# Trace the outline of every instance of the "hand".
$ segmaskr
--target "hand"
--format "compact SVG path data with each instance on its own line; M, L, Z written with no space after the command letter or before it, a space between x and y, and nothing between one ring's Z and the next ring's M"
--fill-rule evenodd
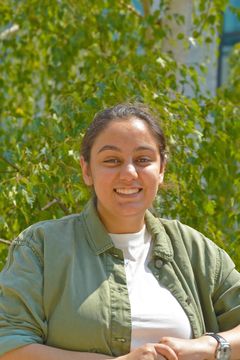
M208 336L203 336L196 339L182 339L171 337L164 337L160 340L160 344L165 345L172 349L176 355L178 360L211 360L215 359L215 355L217 344L216 340Z
M132 351L128 354L118 358L120 360L166 360L178 360L178 359L175 353L168 345L157 343L149 343Z

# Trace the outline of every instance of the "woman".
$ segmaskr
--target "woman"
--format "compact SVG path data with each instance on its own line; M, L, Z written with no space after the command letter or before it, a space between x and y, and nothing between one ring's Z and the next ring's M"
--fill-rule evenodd
M164 136L155 119L145 107L128 104L121 104L98 113L87 131L82 143L81 165L84 182L93 189L94 195L82 213L55 220L40 222L25 230L12 244L6 266L1 275L0 330L0 360L100 360L117 358L123 360L147 360L240 359L240 276L227 254L197 231L176 221L155 218L149 210L163 179L166 162Z

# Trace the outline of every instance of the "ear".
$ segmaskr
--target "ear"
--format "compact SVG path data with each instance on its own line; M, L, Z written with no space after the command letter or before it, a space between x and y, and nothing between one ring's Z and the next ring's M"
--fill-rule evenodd
M162 166L159 173L159 184L160 186L163 182L165 169L165 166Z
M164 173L162 172L160 173L159 174L159 184L160 186L163 182L164 177Z
M84 181L87 186L91 186L93 185L93 181L92 178L89 164L84 160L83 156L81 156L80 159L80 164L82 172L83 179Z

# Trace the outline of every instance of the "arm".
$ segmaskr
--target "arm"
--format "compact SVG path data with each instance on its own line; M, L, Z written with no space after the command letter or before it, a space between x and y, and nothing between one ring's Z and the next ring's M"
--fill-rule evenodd
M15 349L19 349L30 344L40 344L44 342L47 336L47 324L44 313L42 301L42 267L38 258L31 248L24 244L16 245L12 244L10 248L7 262L3 270L0 274L0 359L5 353L9 353Z
M114 359L113 357L110 357L106 355L100 354L81 352L68 351L47 346L38 344L31 344L9 352L2 356L0 360L103 360ZM124 360L159 360L158 354L162 354L166 360L177 360L175 352L170 348L166 345L162 344L147 344L133 351L126 355L124 355L115 359Z
M231 347L231 360L240 360L240 324L233 329L228 331L226 331L219 333L222 336L230 343Z
M114 359L106 355L90 353L70 351L60 349L39 344L29 344L31 345L24 346L15 350L11 351L0 357L0 360L101 360Z
M213 337L203 335L200 338L188 340L169 337L165 337L161 339L160 343L164 344L170 347L177 355L179 360L214 360L217 346L217 342ZM230 343L231 347L231 360L240 360L240 324L234 328L228 331L218 333L223 337Z
M240 292L240 275L236 270L233 263L227 254L221 250L220 253L220 263L216 278L218 279L212 299L217 320L219 326L219 330L218 334L228 341L231 347L231 360L240 360L240 326L239 322L240 308L239 298ZM159 342L167 345L173 349L178 357L178 360L214 360L218 344L217 340L210 336L202 335L201 337L189 340L170 337L163 337ZM208 329L208 331L215 331L212 329Z

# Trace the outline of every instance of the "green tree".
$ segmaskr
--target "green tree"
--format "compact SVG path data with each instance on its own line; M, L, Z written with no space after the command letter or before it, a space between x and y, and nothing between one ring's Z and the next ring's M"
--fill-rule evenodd
M181 24L185 21L182 15L168 13L169 1L162 1L158 10L150 11L151 2L143 1L143 16L126 0L105 0L101 1L77 0L30 1L3 0L0 5L0 48L1 52L0 75L0 238L10 241L24 228L36 221L58 217L80 211L90 196L82 181L79 166L79 151L82 135L96 111L118 102L139 100L149 104L158 114L169 140L170 157L166 179L166 188L161 191L156 203L156 209L161 216L178 218L201 231L226 249L240 267L239 250L239 196L240 192L239 171L239 106L235 90L239 88L233 75L229 87L220 91L214 99L206 97L201 93L200 82L205 70L201 63L197 68L180 63L171 52L164 51L163 43L171 34L172 23ZM196 41L209 43L213 34L221 25L221 12L228 1L201 1L193 10L193 21L192 36ZM179 32L177 39L184 47L189 46L188 35ZM7 246L2 240L0 244L1 267L6 256ZM192 89L193 97L184 96L183 89L187 86ZM171 20L168 25L164 20L164 16Z

